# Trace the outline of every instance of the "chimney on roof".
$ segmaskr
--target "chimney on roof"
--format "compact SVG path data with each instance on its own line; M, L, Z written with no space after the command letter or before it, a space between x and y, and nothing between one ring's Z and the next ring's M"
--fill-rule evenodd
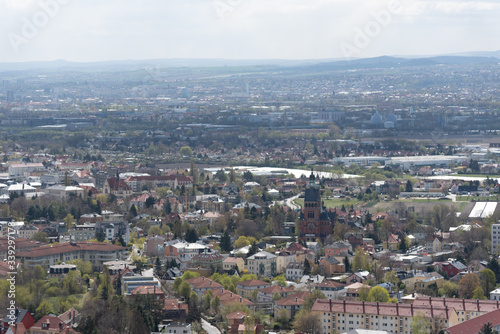
M431 303L430 308L431 314L431 318L434 318L433 311L433 307Z
M203 282L205 278L203 275L202 278Z
M298 297L295 298L296 302L298 301Z
M398 317L399 315L399 306L398 308L399 303L396 303L396 313Z
M343 303L343 310L345 314L346 311L346 301L344 298Z
M365 314L365 301L362 301L363 314Z
M411 308L411 316L413 316L413 303L410 304Z
M232 291L231 293L230 291L230 297L234 296L233 295Z
M477 311L480 312L480 303L478 298L477 301Z
M376 302L377 310L377 314L381 313L380 312L379 307L379 302Z
M242 297L240 297L240 304L242 301Z

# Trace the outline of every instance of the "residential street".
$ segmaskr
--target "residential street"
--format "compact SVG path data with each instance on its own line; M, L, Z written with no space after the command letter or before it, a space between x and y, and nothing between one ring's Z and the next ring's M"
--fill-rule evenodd
M221 332L215 327L209 324L205 319L201 319L201 324L203 328L203 329L207 331L207 334L221 334Z

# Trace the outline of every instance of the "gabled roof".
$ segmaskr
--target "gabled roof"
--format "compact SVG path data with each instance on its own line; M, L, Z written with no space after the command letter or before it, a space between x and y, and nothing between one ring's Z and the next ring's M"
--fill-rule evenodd
M239 311L234 312L229 314L228 313L226 317L228 320L233 319L242 319L246 317L247 315L246 313Z
M493 329L500 324L500 310L496 310L473 318L469 320L448 328L447 331L450 334L468 334L479 333L484 324L491 323Z
M107 179L108 184L111 190L132 190L130 187L124 180L120 179L116 179L116 177L112 177Z
M236 285L241 286L245 286L249 287L254 286L260 286L262 285L269 286L272 284L270 283L256 279L252 279L246 281L240 282Z

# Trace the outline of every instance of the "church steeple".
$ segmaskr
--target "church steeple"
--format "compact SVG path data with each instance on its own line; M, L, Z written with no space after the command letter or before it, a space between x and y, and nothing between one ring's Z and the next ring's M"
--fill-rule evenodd
M313 170L311 167L311 173L309 179L310 179L309 182L310 187L314 187L316 186L314 172L313 174Z

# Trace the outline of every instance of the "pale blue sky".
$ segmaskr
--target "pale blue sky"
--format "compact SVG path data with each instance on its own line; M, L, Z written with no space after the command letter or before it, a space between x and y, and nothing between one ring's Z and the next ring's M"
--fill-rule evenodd
M71 61L176 58L213 58L246 59L280 58L285 59L305 59L355 57L369 57L383 55L427 55L473 51L500 50L500 1L492 0L223 0L0 0L0 61L23 61L63 59ZM388 16L382 15L378 24L373 13L388 13L391 6L400 7ZM43 4L52 4L46 10L42 9Z

